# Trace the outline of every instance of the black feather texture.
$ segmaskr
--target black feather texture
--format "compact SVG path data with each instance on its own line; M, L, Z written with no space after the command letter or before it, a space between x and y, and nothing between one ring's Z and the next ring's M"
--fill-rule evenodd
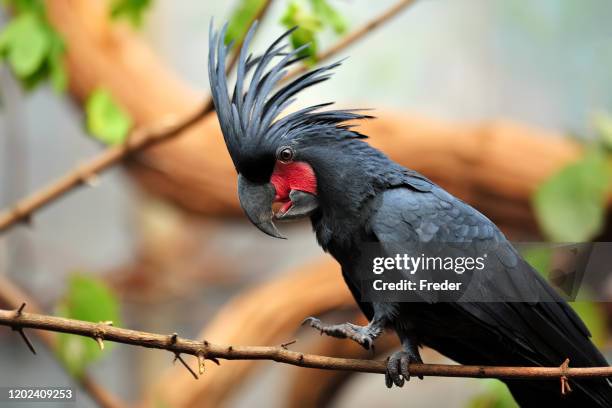
M362 110L320 110L334 103L324 103L304 108L279 118L284 110L295 101L298 94L307 88L325 81L331 77L331 71L340 65L341 61L311 70L279 88L279 83L287 73L289 67L301 61L299 55L308 45L288 51L287 38L297 27L288 30L275 40L262 54L255 57L248 52L257 25L257 21L251 26L245 38L239 55L236 81L230 98L225 61L231 46L224 43L227 24L219 31L214 31L212 21L210 27L208 69L210 86L215 107L226 144L235 166L239 172L250 171L266 162L266 158L279 146L311 135L353 138L365 138L365 136L353 130L350 122L372 117L358 112Z

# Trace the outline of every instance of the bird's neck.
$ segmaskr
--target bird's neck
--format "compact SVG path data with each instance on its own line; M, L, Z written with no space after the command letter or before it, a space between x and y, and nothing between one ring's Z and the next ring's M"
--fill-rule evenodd
M362 238L366 226L372 211L372 202L379 193L393 184L393 179L400 177L405 169L393 162L386 156L363 141L357 140L350 140L338 145L325 148L312 148L311 164L316 173L318 188L319 209L311 218L318 242L325 250L331 252L333 248L349 249L355 245L354 240Z

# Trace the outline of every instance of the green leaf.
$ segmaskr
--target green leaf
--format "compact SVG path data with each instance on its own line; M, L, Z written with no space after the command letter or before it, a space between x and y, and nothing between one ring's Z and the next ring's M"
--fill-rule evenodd
M526 261L544 277L548 278L550 270L552 263L552 253L551 248L544 246L540 247L532 247L521 251L521 254Z
M593 119L595 129L601 141L604 146L608 151L612 150L612 118L609 114L601 112L596 114Z
M605 316L598 304L594 302L581 301L568 302L574 310L580 317L588 328L591 333L591 337L594 344L600 347L605 345L607 337L607 328Z
M225 38L224 37L225 44L229 44L231 41L235 41L235 45L245 36L247 31L250 27L251 23L264 6L266 2L265 0L240 0L235 7L232 12L229 20Z
M8 60L16 76L22 79L34 74L42 65L47 54L50 44L49 37L43 20L31 13L27 13L19 16L12 20L5 29L0 37L0 51Z
M603 346L607 338L607 329L605 317L600 307L594 302L580 301L569 302L569 303L589 329L591 333L592 340L596 346ZM541 247L532 247L522 251L521 252L525 260L547 279L551 270L553 255L553 250L549 247L543 246ZM583 294L583 296L589 297L588 294Z
M305 61L310 64L314 64L316 62L316 58L318 46L314 32L304 29L298 27L291 35L290 40L293 48L296 49L308 43L308 47L301 51L298 55L300 57L306 57Z
M288 28L299 26L292 34L290 38L293 48L296 49L308 43L310 46L299 53L299 57L306 57L308 62L312 63L316 62L317 45L316 35L322 28L321 20L298 3L296 2L291 2L281 20L281 23Z
M101 281L85 275L75 274L70 278L68 292L58 306L57 311L58 315L68 318L98 323L102 322L111 321L115 324L120 325L119 316L119 304L116 298L112 293ZM56 352L60 360L66 367L70 373L76 377L82 376L87 366L101 357L102 353L98 345L93 339L63 333L58 335L58 340ZM105 349L112 348L112 343L107 343Z
M41 83L43 83L49 76L49 71L48 64L46 61L40 68L31 75L21 79L21 84L23 88L29 91L33 89Z
M34 13L42 16L45 12L45 7L44 0L4 0L3 3L8 7L12 8L18 14L26 12L30 13Z
M49 77L53 87L58 92L64 91L66 89L68 80L64 63L63 57L65 50L64 42L60 36L53 32L51 38L52 39L48 59Z
M132 124L131 119L128 114L115 103L111 94L106 89L96 89L89 97L86 103L87 128L90 133L99 140L110 145L119 144L125 141Z
M347 28L347 24L344 18L325 0L310 0L314 13L322 20L324 24L329 26L333 29L336 34L342 34L346 32Z
M20 80L23 87L28 90L33 88L45 80L50 79L55 91L62 91L66 88L67 78L63 62L63 57L65 49L62 38L49 24L46 18L43 0L9 0L4 3L11 7L16 16L4 29L0 35L0 58L8 62L15 76Z
M61 92L66 89L68 80L63 60L61 56L55 55L49 57L49 75L51 83L53 87L56 92Z
M485 386L485 391L473 398L467 405L470 408L516 408L518 406L505 384L498 380L491 379L487 379L482 381Z
M4 28L0 34L0 53L2 53L2 56L5 57L11 45L15 35L15 20L13 20Z
M152 0L114 0L111 7L111 17L114 19L119 19L124 18L130 21L133 26L138 27L142 25L144 14L150 7L152 3Z
M611 170L605 154L598 150L593 150L586 153L582 159L563 168L540 186L533 197L533 203L539 223L544 233L550 240L558 242L578 242L589 241L601 230L604 220L606 194L609 190L611 179Z

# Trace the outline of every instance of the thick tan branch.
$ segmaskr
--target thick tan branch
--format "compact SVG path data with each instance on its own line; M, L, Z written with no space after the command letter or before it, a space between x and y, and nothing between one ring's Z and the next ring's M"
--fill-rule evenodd
M385 362L381 361L335 358L292 351L281 347L219 345L204 341L199 341L181 338L173 334L165 335L126 329L71 319L7 310L0 310L0 324L15 329L31 328L66 333L131 345L167 350L174 353L187 354L207 359L246 360L269 360L302 367L363 372L385 374ZM496 366L473 366L430 364L410 364L410 372L414 375L452 377L533 379L607 377L612 376L612 367L567 368L565 363L559 367L518 367Z

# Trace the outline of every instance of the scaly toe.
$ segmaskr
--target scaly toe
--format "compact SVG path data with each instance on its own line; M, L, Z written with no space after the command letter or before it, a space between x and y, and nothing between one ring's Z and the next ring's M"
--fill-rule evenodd
M389 379L386 379L387 387L390 379L391 384L395 384L396 386L401 387L404 385L404 379L401 374L400 367L400 359L396 352L388 358L387 364L386 375Z
M399 387L403 386L405 381L410 381L410 374L409 369L410 363L422 363L421 358L405 351L399 351L392 354L387 361L387 367L385 377L385 383L389 388L394 384ZM420 376L418 377L421 379L424 377Z
M305 325L307 324L316 329L321 330L321 325L322 325L321 321L317 318L311 316L306 318L302 321L301 326Z

